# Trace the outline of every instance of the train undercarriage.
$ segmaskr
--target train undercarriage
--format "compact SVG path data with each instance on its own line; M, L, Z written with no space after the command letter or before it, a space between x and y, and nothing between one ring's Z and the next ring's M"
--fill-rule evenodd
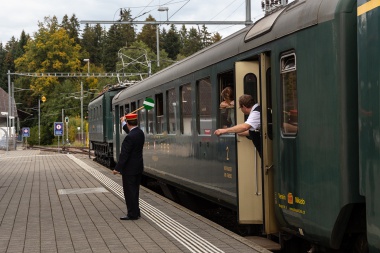
M113 151L112 144L108 143L95 142L93 141L92 140L91 144L94 151L95 156L94 161L95 161L105 166L110 169L115 166L115 163L113 157Z

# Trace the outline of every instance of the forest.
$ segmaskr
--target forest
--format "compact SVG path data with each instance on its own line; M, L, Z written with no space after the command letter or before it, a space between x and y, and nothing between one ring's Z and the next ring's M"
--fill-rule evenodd
M15 73L141 73L129 77L129 81L137 82L145 77L142 73L152 74L220 40L220 33L210 34L205 26L187 28L183 25L179 30L175 25L167 26L159 26L159 57L157 57L157 30L156 25L145 24L139 31L135 25L123 24L114 24L107 28L100 24L92 25L86 25L81 31L80 22L74 13L70 18L66 14L60 22L55 16L45 17L42 22L38 22L38 30L31 35L22 31L18 38L13 37L4 44L0 42L0 87L8 93L8 72ZM18 132L22 127L30 127L31 131L28 141L31 144L51 145L57 142L53 132L54 122L61 122L63 114L70 119L68 135L70 143L74 143L77 135L81 119L81 85L83 89L84 130L87 134L87 107L90 101L101 93L107 86L116 84L122 80L116 78L89 76L67 78L58 76L33 77L17 74L11 74L11 80L15 102L18 110L20 124L16 127ZM132 20L130 10L124 10L121 14L121 20L126 21ZM38 106L40 102L40 139L38 141ZM139 64L126 63L126 59L137 59ZM155 21L154 17L150 16L145 21ZM41 101L42 97L46 98L45 102ZM139 57L143 51L144 57Z

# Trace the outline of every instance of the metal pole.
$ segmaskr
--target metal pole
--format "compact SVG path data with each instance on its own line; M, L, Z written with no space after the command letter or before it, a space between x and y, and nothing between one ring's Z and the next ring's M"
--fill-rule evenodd
M15 105L14 105L13 101L15 101L14 96L14 82L12 82L11 85L12 94L11 99L11 115L14 117L9 119L11 119L11 127L15 132L12 139L13 141L13 149L16 150L16 138L15 140L16 133L15 122L16 116L15 118L16 113L14 109L15 109Z
M38 131L39 145L40 147L40 96L38 99Z
M246 0L246 26L250 25L252 24L251 15L251 0Z
M81 142L83 145L83 82L81 82L81 98L80 96L81 104Z
M7 118L7 144L6 144L7 146L6 151L10 150L9 149L8 147L9 145L9 140L10 136L9 129L9 120L8 120L10 115L11 103L11 89L10 85L11 87L10 76L10 70L8 70L8 108L7 113L8 111Z
M9 126L8 128L9 124L8 122L9 118L9 112L7 115L7 142L6 146L7 144L7 149L6 150L8 153L9 147L8 148L9 145L9 137L10 139Z
M156 28L157 46L157 67L161 66L160 65L160 61L159 63L160 60L159 51L159 25L157 25Z
M66 122L66 142L69 143L68 136L69 129L68 128L68 122Z
M62 137L63 135L62 141L63 146L64 144L64 137L65 129L64 131L65 128L63 124L63 134ZM62 118L62 122L64 122L64 109L62 109L62 113L61 118Z

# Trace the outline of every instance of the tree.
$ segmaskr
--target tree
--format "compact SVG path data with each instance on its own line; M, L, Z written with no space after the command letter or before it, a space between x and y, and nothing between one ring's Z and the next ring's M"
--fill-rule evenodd
M80 24L75 14L74 13L70 19L69 19L67 15L67 14L63 16L61 27L63 27L66 31L68 33L69 37L74 39L74 40L78 45L80 42L79 36L80 30Z
M102 63L102 58L103 38L105 37L106 31L98 24L97 24L93 27L86 24L86 25L83 31L82 38L80 43L83 50L83 51L87 53L89 59L92 64L98 65Z
M176 60L178 53L179 55L181 44L180 40L180 36L174 25L175 24L172 24L169 31L167 33L163 31L162 34L162 47L167 53L169 58L173 59L171 60Z
M147 24L143 26L141 31L137 36L137 40L139 40L145 43L151 50L156 52L157 50L157 26L155 25ZM146 20L144 21L156 21L150 14Z
M15 61L17 69L22 72L38 72L42 73L49 72L79 72L81 62L79 61L80 55L80 45L76 44L73 38L70 39L65 29L60 28L59 30L49 29L46 29L45 26L41 26L40 31L34 34L35 39L29 41L25 47L25 54ZM49 87L58 83L57 77L47 77L45 78L31 79L31 87L38 95L42 91L49 92Z
M200 36L201 38L202 48L208 47L209 46L213 43L211 37L211 33L208 32L207 28L203 23L202 27L202 31L201 29L199 37Z
M117 57L117 53L119 49L125 46L130 43L132 43L135 41L136 35L134 28L134 26L126 24L113 24L108 31L104 40L104 44L102 62L106 71L110 72L114 72L116 68ZM130 10L122 10L122 15L121 20L124 21L132 20L130 13Z
M183 47L180 53L186 56L189 56L202 49L202 41L200 36L196 29L193 26L189 31L189 32L183 43Z
M211 39L212 43L215 43L221 40L222 38L222 37L218 32L214 34L213 35Z
M8 90L7 73L5 58L6 54L5 48L4 48L2 43L0 41L0 88L5 89L3 90Z

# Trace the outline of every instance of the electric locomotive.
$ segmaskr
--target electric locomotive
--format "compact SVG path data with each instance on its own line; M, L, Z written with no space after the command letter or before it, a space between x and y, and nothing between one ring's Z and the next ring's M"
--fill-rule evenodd
M380 252L380 199L375 197L380 191L379 162L380 137L379 120L380 116L379 97L379 33L379 0L298 0L265 16L254 24L122 91L112 99L114 159L118 159L122 140L124 136L118 117L141 106L147 97L155 100L154 110L139 110L139 125L146 135L144 151L145 174L159 180L167 196L175 198L181 195L173 189L192 193L232 209L237 213L238 223L260 227L262 235L278 237L283 247L295 250L299 240L306 242L311 252L338 250L342 252ZM246 120L237 105L233 108L220 108L220 92L227 86L233 87L236 101L242 94L251 94L261 105L261 134L263 151L262 160L248 138L233 134L218 136L212 135L215 129L242 123Z

